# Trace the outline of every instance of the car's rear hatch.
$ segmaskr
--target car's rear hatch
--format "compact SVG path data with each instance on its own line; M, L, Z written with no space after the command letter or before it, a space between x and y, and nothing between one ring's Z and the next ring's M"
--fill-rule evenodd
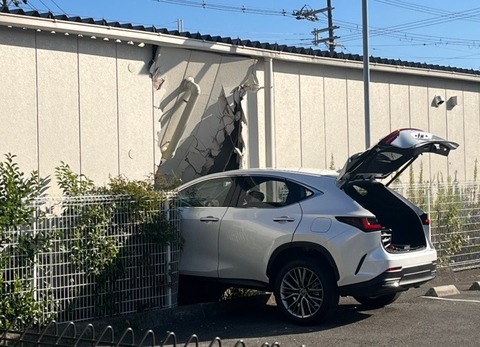
M381 227L381 240L385 249L390 252L407 252L426 248L429 236L429 220L427 215L416 205L378 181L395 173L389 184L402 172L420 155L424 153L433 153L448 156L451 150L457 148L458 144L416 129L402 129L394 132L382 139L379 143L368 150L350 157L337 178L337 186L363 207L375 215Z
M356 181L372 181L378 179L384 179L397 171L397 176L402 172L420 155L424 153L432 153L444 156L448 156L451 150L456 149L459 145L454 142L448 141L442 138L425 132L421 130L408 128L397 130L388 135L381 140L376 145L364 152L356 154L350 157L339 174L337 180L337 184L341 189L347 184Z

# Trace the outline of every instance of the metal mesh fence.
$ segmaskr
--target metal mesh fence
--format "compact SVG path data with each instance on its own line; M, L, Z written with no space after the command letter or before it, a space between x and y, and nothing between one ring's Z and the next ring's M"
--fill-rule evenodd
M180 247L179 220L174 199L166 199L150 211L139 211L127 197L109 196L87 196L40 199L35 201L33 221L30 230L10 231L9 244L5 246L10 255L3 272L5 285L11 284L17 279L31 279L31 288L35 288L35 299L43 303L45 317L55 318L56 322L78 321L119 314L138 312L146 310L175 307L178 284L178 266ZM162 219L162 226L171 232L169 242L160 242L156 234L149 234L147 228Z
M429 215L431 222L431 239L438 253L439 265L443 267L449 266L455 269L465 269L480 266L480 184L476 182L449 182L445 183L429 183L396 185L392 188L418 205Z
M58 322L87 320L100 317L172 307L176 305L178 288L178 266L180 254L179 215L175 199L166 199L150 209L138 209L135 202L120 196L86 196L39 199L34 204L31 228L9 232L7 244L1 244L2 252L6 251L10 254L3 266L4 285L10 285L19 279L27 279L29 284L24 290L32 290L36 300L43 303L44 318L53 318ZM462 269L480 266L480 186L477 182L408 184L394 186L394 189L418 205L429 214L432 223L431 238L438 252L440 266ZM167 241L154 232L160 229L171 230L173 237ZM155 225L155 231L149 230L149 225Z

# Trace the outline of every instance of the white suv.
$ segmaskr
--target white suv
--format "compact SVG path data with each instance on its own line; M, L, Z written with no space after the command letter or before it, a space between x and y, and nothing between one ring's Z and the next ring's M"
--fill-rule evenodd
M396 300L400 292L421 285L435 277L437 256L430 239L429 217L418 207L379 181L395 173L390 183L422 153L433 153L445 156L459 145L417 129L403 129L393 132L367 151L352 156L340 173L329 171L311 172L271 169L236 170L204 176L180 187L177 192L181 202L181 231L185 241L180 264L179 303L188 303L217 298L229 286L261 289L274 292L277 304L287 317L299 324L312 324L329 318L335 311L340 296L352 296L362 304L377 307L386 305Z

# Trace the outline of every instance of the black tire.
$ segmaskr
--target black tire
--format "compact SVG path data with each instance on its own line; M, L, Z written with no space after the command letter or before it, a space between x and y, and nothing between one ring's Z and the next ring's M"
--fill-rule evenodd
M401 293L397 291L397 293L388 294L374 297L360 296L354 296L355 301L356 300L366 308L372 309L379 308L383 307L392 303L398 299Z
M339 299L338 288L330 269L324 268L317 264L304 260L296 260L286 264L279 272L275 279L274 288L274 293L277 305L281 310L292 322L302 325L310 325L328 320L333 316L337 308Z

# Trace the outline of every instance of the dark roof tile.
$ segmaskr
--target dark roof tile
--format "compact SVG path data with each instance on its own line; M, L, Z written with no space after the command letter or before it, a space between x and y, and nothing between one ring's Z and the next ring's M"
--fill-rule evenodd
M333 55L328 51L294 46L280 45L274 43L246 40L242 40L238 38L223 37L219 36L203 35L196 33L173 31L163 28L156 28L155 26L147 27L140 25L135 25L128 23L112 22L108 22L104 19L98 20L91 18L84 18L76 16L60 15L53 15L51 12L41 13L37 11L30 11L26 12L21 9L10 9L7 7L1 7L0 12L36 17L47 18L76 22L80 22L102 26L120 27L134 30L154 32L193 39L215 42L222 42L227 44L285 52L296 54L308 55L324 57L331 57L335 59L358 61L363 61L363 56L356 54L346 54L342 52L333 52ZM370 57L370 62L374 63L398 66L412 67L426 69L480 75L480 70L443 66L436 64L428 64L424 62L411 62L398 59L392 59L377 57Z

